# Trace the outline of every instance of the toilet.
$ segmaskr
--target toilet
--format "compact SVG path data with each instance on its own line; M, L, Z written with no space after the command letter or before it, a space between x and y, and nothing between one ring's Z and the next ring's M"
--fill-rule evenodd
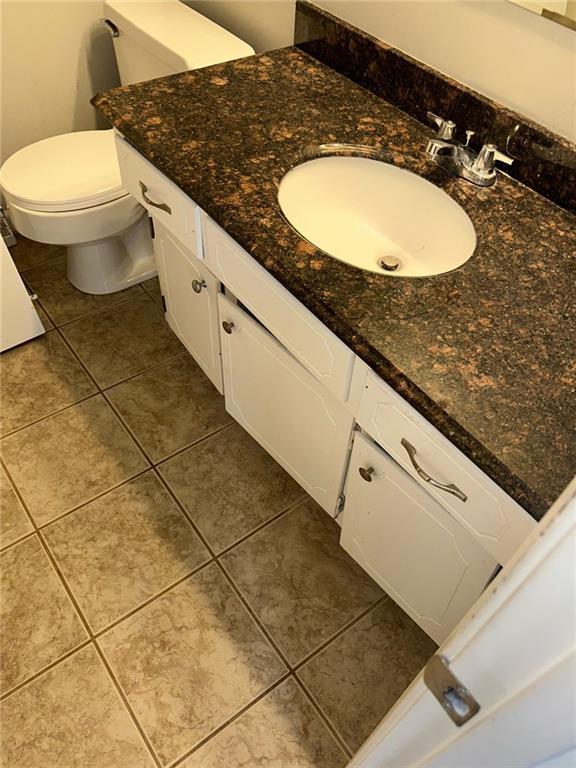
M156 274L147 212L123 187L118 166L112 130L92 130L64 134L39 141L22 149L9 157L0 170L0 184L12 224L20 234L38 242L67 246L67 277L74 286L85 293L100 294L117 292L148 279ZM103 5L104 22L112 34L121 83L125 85L252 55L254 51L249 45L177 0L150 2L109 0Z

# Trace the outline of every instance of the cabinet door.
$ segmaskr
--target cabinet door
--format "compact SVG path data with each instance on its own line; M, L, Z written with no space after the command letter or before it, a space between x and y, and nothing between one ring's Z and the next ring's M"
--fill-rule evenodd
M414 620L436 643L441 643L479 596L497 564L464 528L458 523L392 459L359 432L355 437L346 488L346 501L341 539L342 546Z
M164 226L155 222L155 237L154 246L162 292L166 303L166 317L170 326L218 390L222 393L222 372L219 335L217 298L220 288L220 284L194 255L188 252L180 242L173 237Z
M220 294L219 298L225 398L227 410L294 478L328 513L334 514L344 474L353 419L343 404L313 378L268 331L239 307Z

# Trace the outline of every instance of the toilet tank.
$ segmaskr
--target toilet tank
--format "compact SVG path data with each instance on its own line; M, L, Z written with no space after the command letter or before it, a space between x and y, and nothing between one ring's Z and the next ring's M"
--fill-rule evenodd
M103 7L105 20L113 33L113 41L121 82L125 85L252 55L254 51L249 45L229 32L177 0L159 0L155 2L140 2L132 0L106 0Z

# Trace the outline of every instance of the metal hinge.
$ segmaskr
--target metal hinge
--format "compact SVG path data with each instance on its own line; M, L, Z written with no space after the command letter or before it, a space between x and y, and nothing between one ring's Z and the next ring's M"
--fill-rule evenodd
M345 504L346 497L345 496L343 492L338 498L335 513L333 517L333 519L337 519L343 511Z
M150 234L152 239L155 239L155 232L154 221L152 217L149 217Z
M428 662L424 669L424 682L434 696L454 723L460 727L477 714L481 706L468 690L450 670L448 660L443 656L435 654Z
M161 295L161 299L162 307L165 314L167 310L167 308L166 301L164 295Z

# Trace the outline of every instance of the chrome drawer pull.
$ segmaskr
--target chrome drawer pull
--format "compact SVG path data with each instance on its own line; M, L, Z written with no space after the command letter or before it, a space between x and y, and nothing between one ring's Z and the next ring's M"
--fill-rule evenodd
M143 199L146 203L154 207L162 210L166 212L170 215L172 214L171 208L165 203L158 203L149 198L147 194L148 189L145 183L141 181L139 181Z
M437 481L427 474L419 465L416 459L416 449L404 438L401 439L401 444L407 452L413 467L421 479L438 489L454 495L463 502L466 502L468 497L454 484L444 484Z

